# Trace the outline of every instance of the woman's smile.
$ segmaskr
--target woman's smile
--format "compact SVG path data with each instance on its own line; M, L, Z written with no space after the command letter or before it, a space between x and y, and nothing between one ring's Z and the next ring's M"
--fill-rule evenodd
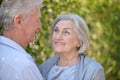
M55 45L58 46L64 46L66 44L62 42L55 42Z

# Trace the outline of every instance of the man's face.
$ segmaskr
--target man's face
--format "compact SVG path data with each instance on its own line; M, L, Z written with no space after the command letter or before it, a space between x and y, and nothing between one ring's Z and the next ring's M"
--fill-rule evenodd
M25 39L22 40L25 40L28 45L29 42L33 42L35 33L37 30L41 29L42 25L41 27L40 18L40 11L39 7L37 7L32 11L31 11L30 15L27 16L27 20L26 18L23 22L23 30L22 28L23 31L22 32Z

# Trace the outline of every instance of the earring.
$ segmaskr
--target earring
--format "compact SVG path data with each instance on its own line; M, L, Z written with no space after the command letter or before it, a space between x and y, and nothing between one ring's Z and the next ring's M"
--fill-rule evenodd
M77 47L78 49L80 46L80 44L78 44Z
M80 48L82 45L83 44L81 40L77 46L77 48Z

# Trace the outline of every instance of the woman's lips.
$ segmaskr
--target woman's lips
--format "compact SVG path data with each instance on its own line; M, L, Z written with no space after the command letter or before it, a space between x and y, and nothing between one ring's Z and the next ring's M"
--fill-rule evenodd
M60 46L66 45L62 42L55 42L55 45Z

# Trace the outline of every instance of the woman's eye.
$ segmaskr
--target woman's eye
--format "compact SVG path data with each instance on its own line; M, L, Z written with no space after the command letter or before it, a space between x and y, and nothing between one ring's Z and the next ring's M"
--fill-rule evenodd
M54 32L58 32L58 29L54 29Z
M71 33L67 31L63 32L66 34L64 35L69 35Z

